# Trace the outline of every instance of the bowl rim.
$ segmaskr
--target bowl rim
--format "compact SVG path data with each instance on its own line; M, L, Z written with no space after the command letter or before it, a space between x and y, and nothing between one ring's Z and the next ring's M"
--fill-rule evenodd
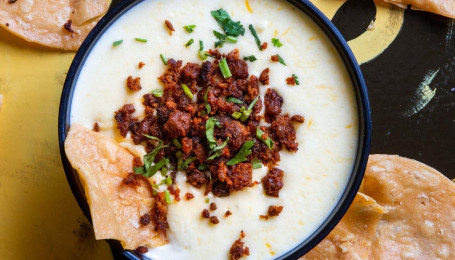
M341 219L351 204L360 186L365 171L370 149L372 123L371 118L371 110L369 102L367 88L359 65L347 43L339 31L323 13L308 0L286 0L311 18L329 39L344 63L351 80L356 97L359 126L359 133L356 157L350 177L345 189L337 204L325 220L310 236L295 247L276 259L297 259L309 251L325 238ZM89 206L83 189L76 171L72 167L65 153L64 144L70 125L71 103L79 74L86 59L102 35L118 18L143 0L123 0L113 8L102 18L85 39L76 54L69 69L62 91L59 108L58 127L58 139L62 163L68 183L79 206L91 223L91 218ZM114 254L119 254L129 259L150 259L132 250L123 250L119 242L115 240L107 240Z

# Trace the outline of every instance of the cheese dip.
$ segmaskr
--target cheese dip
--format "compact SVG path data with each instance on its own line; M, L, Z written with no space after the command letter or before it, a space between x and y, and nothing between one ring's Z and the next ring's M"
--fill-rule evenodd
M241 22L245 28L245 36L239 36L236 43L225 42L218 50L224 54L238 48L241 57L254 55L257 60L253 62L248 61L249 74L259 76L264 69L269 68L269 87L260 86L260 96L264 98L267 88L273 88L284 100L282 110L290 115L302 115L306 121L295 129L299 146L296 154L282 149L278 166L284 173L284 185L278 197L267 196L261 184L235 192L227 197L217 197L210 193L206 196L203 189L198 189L186 182L186 176L179 171L175 180L180 190L181 197L187 193L194 194L194 199L170 203L167 215L169 244L156 248L149 248L147 256L153 259L228 259L230 248L242 229L246 236L243 241L249 248L249 259L272 259L284 254L295 247L313 233L331 213L345 189L352 170L357 150L359 130L357 105L351 80L337 51L321 29L306 15L291 4L281 0L205 0L150 0L139 3L116 20L98 40L84 64L77 81L71 108L71 123L79 123L91 129L97 121L100 133L111 138L140 158L146 153L143 145L135 145L130 135L125 138L121 136L116 128L114 113L125 104L132 104L136 107L135 117L144 118L143 95L164 87L158 79L166 68L159 55L185 62L202 63L199 54L199 41L203 41L205 50L215 49L214 44L219 40L213 35L213 30L224 32L210 12L222 8L228 12L232 20ZM207 201L216 203L217 209L210 214L217 216L220 223L213 226L201 217L201 211L209 207ZM134 93L125 88L125 79L131 75L141 78L142 89ZM270 205L283 205L283 210L279 216L264 220L258 216L266 214ZM253 170L253 181L261 182L268 170L266 166ZM269 46L261 51L248 27L251 23L254 27L260 40ZM285 81L294 75L298 78L298 85L288 85ZM164 25L165 20L170 21L175 29L171 34ZM284 63L271 61L272 55L279 55ZM197 25L190 34L183 27L189 25ZM159 182L162 175L157 174L151 178ZM272 43L272 38L279 39L281 45ZM118 40L124 40L120 45L112 46ZM229 211L233 214L225 218L225 211ZM139 61L145 64L142 68L138 68ZM193 44L186 46L190 39L194 40Z

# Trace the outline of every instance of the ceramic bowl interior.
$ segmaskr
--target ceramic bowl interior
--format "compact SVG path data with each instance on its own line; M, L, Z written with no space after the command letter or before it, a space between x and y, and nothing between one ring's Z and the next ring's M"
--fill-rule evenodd
M331 22L313 4L305 0L287 0L312 19L328 37L333 45L337 50L350 76L356 96L359 126L358 149L350 179L338 203L331 213L318 229L303 242L285 254L278 259L296 259L310 250L315 246L335 227L347 210L358 190L364 174L369 153L371 133L371 121L370 108L366 86L359 65L343 37ZM78 76L85 61L97 41L110 25L116 21L119 17L141 1L125 0L119 3L106 14L88 36L81 46L76 55L69 70L63 89L60 103L58 127L58 136L61 156L66 176L76 200L86 216L90 221L90 212L83 188L78 178L77 172L73 169L66 156L64 149L64 141L69 130L72 98ZM123 250L119 242L114 240L108 240L114 254L119 257L130 259L149 259L134 251Z

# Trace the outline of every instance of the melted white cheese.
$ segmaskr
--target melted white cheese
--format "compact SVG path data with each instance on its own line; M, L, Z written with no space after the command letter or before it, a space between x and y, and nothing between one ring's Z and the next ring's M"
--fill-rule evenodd
M309 236L328 216L340 198L351 172L357 146L358 131L357 110L352 84L345 68L337 52L323 32L307 16L291 5L282 0L260 0L250 1L254 13L249 13L243 0L190 0L153 0L140 3L115 22L98 41L86 62L79 77L73 99L71 122L77 122L91 128L95 121L99 122L102 133L113 138L140 157L145 153L144 148L133 144L130 138L122 138L115 128L114 112L129 102L136 106L136 116L143 117L142 96L154 89L163 89L158 79L165 69L159 54L188 62L201 63L198 57L199 40L203 40L206 51L214 46L213 30L223 32L209 12L221 8L228 11L234 21L241 21L246 30L244 37L239 37L237 45L226 43L220 51L226 53L238 47L241 57L254 55L259 59L253 63L248 62L250 74L259 75L266 67L270 68L270 86L284 98L283 113L305 116L305 123L297 128L298 153L282 151L279 167L285 171L284 186L278 199L265 196L261 185L235 192L226 198L209 197L219 208L211 214L218 216L220 223L214 226L201 217L202 209L209 208L202 191L186 184L184 174L178 174L177 183L181 190L182 202L170 204L168 214L170 243L164 247L150 249L147 255L153 259L226 259L231 245L238 237L241 230L246 233L245 244L251 249L249 259L269 259L284 254ZM135 94L126 89L125 79L129 76L140 77L143 89ZM259 219L259 215L266 214L269 205L283 205L281 216L264 221ZM268 43L268 48L260 52L248 28L248 24L253 24L261 40ZM286 86L286 78L296 73L301 83L297 86ZM269 61L273 54L279 54L285 61L287 66ZM171 21L176 31L170 36L164 25L164 19ZM266 168L254 170L254 180L259 181L266 173ZM270 41L275 36L284 44L281 48L274 47ZM189 24L197 25L193 33L187 33L182 27ZM183 198L186 191L196 195L193 200L187 201ZM112 43L123 38L123 44L112 48ZM135 41L136 37L148 39L147 44ZM194 44L189 47L184 46L189 39L194 39ZM223 217L227 209L233 213L227 218ZM261 96L265 94L267 87L261 86ZM137 66L140 61L146 64L141 70Z

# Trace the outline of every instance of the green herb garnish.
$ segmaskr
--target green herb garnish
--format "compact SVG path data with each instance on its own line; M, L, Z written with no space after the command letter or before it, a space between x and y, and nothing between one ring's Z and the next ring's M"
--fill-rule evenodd
M168 185L172 185L173 181L172 183L172 179L170 176L165 179L165 183Z
M213 32L215 36L218 40L226 40L227 36L219 32L214 30Z
M159 162L152 166L153 163L158 152L164 148L168 147L167 145L163 145L161 140L158 144L154 149L153 149L151 153L144 155L143 160L145 165L141 167L137 167L133 168L135 174L142 175L148 178L152 176L161 168L169 163L169 159L163 159Z
M199 51L203 51L204 47L204 44L202 40L199 40L199 44L200 46Z
M242 107L240 111L241 112L234 112L231 116L235 119L239 119L243 122L244 122L248 119L252 112L252 110L255 104L257 103L259 96L252 101L248 107L249 108L245 108L243 105Z
M168 63L166 59L163 55L164 54L160 54L160 57L164 65L168 65Z
M254 140L250 140L250 141L245 142L238 152L236 155L234 155L236 156L226 163L226 165L234 165L247 160L247 158L246 157L250 155L252 153L251 148L254 144L255 142Z
M205 200L206 203L209 203L210 201L209 197L208 199L207 197Z
M222 58L220 61L219 66L220 69L222 74L225 79L231 77L232 75L232 74L227 63L227 62L226 58Z
M231 36L227 36L226 38L226 42L227 41L231 43L237 43L238 39L235 37Z
M210 168L208 166L204 164L200 164L198 167L198 169L202 171L207 170Z
M169 191L167 190L164 191L165 197L165 201L167 204L171 204L171 200Z
M152 136L144 134L142 135L146 137L147 137L147 138L152 140L161 141L159 138Z
M153 96L157 97L159 97L157 98L162 97L163 93L163 91L158 89L156 89L152 91Z
M219 40L221 41L216 41L215 44L215 48L220 48L224 46L225 41Z
M281 56L277 54L278 58L279 58L279 62L284 65L286 66L286 64L282 57Z
M230 138L228 137L223 144L220 145L213 148L208 157L207 160L212 160L220 156L222 151L226 146Z
M295 82L298 86L300 84L298 78L295 74L292 74L292 76L295 80Z
M242 115L242 113L240 112L233 112L233 114L231 116L235 119L239 119Z
M173 145L178 149L182 149L182 146L178 140L179 139L174 138L172 141Z
M206 121L206 136L209 144L209 148L212 149L213 149L217 146L217 142L214 138L214 130L215 126L220 127L221 127L220 123L215 118L211 117Z
M210 12L217 22L223 29L226 34L226 35L231 36L237 37L240 35L244 36L245 30L243 27L244 26L240 24L240 21L236 22L234 22L226 11L222 9Z
M192 33L194 30L195 27L196 29L196 25L187 25L183 27L188 33Z
M231 97L226 98L226 101L229 102L237 104L243 104L243 101L240 100L236 98L231 96Z
M257 58L253 55L249 56L245 56L243 59L246 61L247 60L251 62L253 62L257 60Z
M146 43L147 41L147 39L141 38L135 38L135 40L139 42Z
M187 85L183 83L182 82L181 86L185 94L191 99L193 98L193 95L191 91Z
M114 41L113 44L113 46L117 46L123 43L123 40L117 40L119 41Z
M254 37L257 45L259 49L260 50L262 51L261 41L258 36L256 31L252 24L250 24L249 27L249 29Z
M272 43L275 47L279 47L278 48L283 46L283 45L278 38L272 38Z
M254 169L258 169L263 167L262 161L258 160L260 159L255 158L251 163L252 163L252 168Z
M257 128L256 137L260 140L271 150L273 149L274 144L273 140L269 137L265 139L264 140L262 136L265 134L260 128Z
M197 157L189 157L191 158L187 158L182 164L180 169L182 170L186 170L191 162L195 161L196 159L197 161Z
M194 39L190 39L185 45L187 47L188 47L194 43Z
M209 86L204 94L204 97L205 107L207 111L208 116L209 115L211 111L211 105L207 102L208 98L208 96L207 98L210 88Z

